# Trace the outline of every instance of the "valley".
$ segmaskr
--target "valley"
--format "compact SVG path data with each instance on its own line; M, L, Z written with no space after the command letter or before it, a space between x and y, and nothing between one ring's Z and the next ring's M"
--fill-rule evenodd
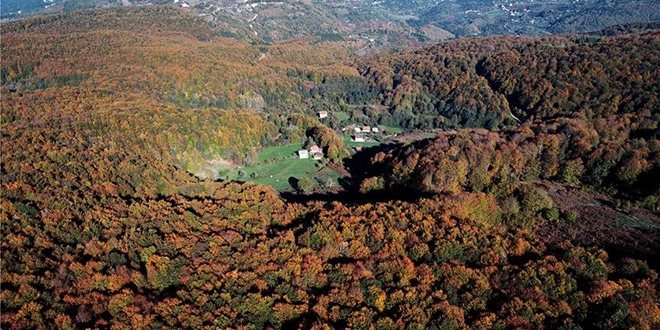
M626 23L629 15L644 21L653 19L655 3L606 1L527 3L503 1L319 1L247 2L181 0L177 3L92 1L69 1L0 23L0 227L1 231L0 296L2 329L87 328L171 329L511 329L656 329L660 324L660 255L660 31L654 23L619 25L603 29L583 15L595 10L613 24Z

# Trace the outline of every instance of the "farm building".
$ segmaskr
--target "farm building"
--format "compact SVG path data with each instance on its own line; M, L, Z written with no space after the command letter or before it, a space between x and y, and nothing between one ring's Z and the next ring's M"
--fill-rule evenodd
M319 147L315 145L309 148L309 152L311 155L315 160L319 160L323 158L324 155L322 149Z

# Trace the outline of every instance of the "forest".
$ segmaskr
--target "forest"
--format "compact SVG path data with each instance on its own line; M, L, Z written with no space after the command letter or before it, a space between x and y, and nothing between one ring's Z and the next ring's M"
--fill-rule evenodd
M549 1L467 0L442 1L432 0L388 0L376 1L354 0L290 1L183 0L4 0L0 20L15 20L38 16L62 14L87 9L129 6L135 7L165 5L175 6L200 16L224 36L251 42L265 43L312 36L327 40L351 40L361 42L365 50L382 49L395 46L430 44L449 39L478 36L501 35L516 35L539 36L560 33L591 33L611 26L623 24L657 22L660 18L660 4L646 0L588 0L582 1L560 0Z
M660 117L660 31L637 26L629 30L588 35L470 38L413 48L398 48L359 57L354 43L306 38L254 45L226 37L198 17L174 8L156 6L83 11L2 23L0 78L0 210L1 240L0 281L1 327L8 329L219 329L657 329L660 324L660 147L658 124ZM237 165L255 163L261 149L311 141L333 155L326 161L345 172L351 183L336 192L282 193L260 184L196 178L192 173L204 162L220 159ZM346 147L338 118L320 121L315 114L320 110L345 113L351 121L433 133L434 137L408 143L394 142L357 151Z

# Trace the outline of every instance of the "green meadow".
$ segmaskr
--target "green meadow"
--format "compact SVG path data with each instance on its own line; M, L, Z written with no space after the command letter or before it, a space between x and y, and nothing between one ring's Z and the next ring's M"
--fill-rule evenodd
M323 161L315 160L311 158L307 159L298 159L297 151L302 148L302 144L293 144L284 146L265 148L258 156L258 162L252 165L236 168L228 171L226 170L220 172L220 179L226 179L247 182L247 181L274 187L277 191L295 190L291 183L305 177L309 177L317 182L317 186L328 188L339 186L339 179L344 176L325 166Z

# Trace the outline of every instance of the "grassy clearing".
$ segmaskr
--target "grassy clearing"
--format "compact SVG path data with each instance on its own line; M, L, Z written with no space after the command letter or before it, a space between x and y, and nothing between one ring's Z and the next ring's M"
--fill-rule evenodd
M367 148L381 145L381 143L377 141L367 142L354 142L351 138L355 135L345 135L344 140L347 147L354 149L357 147ZM366 135L369 136L371 135Z
M306 176L316 180L320 186L329 187L335 187L339 185L339 179L344 176L326 167L319 161L311 159L299 159L296 152L302 148L302 144L293 144L285 146L267 148L259 154L259 162L252 165L221 172L219 178L240 181L247 181L272 186L278 191L293 190L292 181L296 181Z
M405 130L403 128L394 126L390 126L380 125L382 131L386 134L400 134L405 132Z
M297 158L297 151L303 148L303 144L291 144L286 146L274 147L270 147L266 148L258 155L259 163L264 163L267 161L273 161L277 158L281 160L288 158Z
M345 121L350 119L350 115L344 112L333 112L333 115L341 122Z

